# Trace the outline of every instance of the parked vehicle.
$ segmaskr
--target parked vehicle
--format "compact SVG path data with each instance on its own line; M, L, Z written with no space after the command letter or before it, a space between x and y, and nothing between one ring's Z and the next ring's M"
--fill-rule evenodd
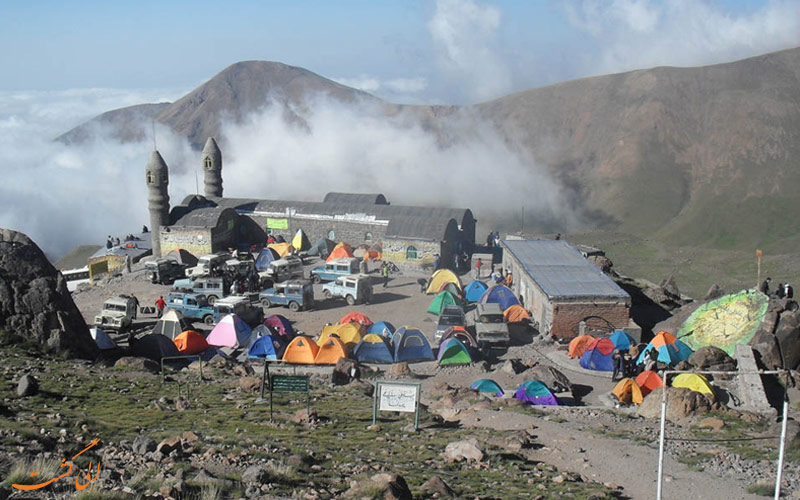
M323 281L332 281L341 276L351 275L359 273L361 260L357 258L340 258L327 263L323 266L316 267L310 271L310 276L314 283L319 283Z
M373 292L371 279L368 275L359 274L339 277L335 281L323 285L323 292L326 299L330 299L334 297L343 297L349 306L359 303L367 303L371 300Z
M255 273L255 263L252 259L248 260L241 260L242 253L238 259L230 259L225 262L223 266L223 272L232 275L233 278L238 280L247 278L250 273Z
M206 255L199 258L196 266L186 271L187 277L198 277L211 275L215 272L221 271L222 267L226 261L230 259L231 255L226 252L218 252L218 253Z
M449 305L443 307L439 317L435 334L435 339L439 341L442 337L445 330L450 327L457 326L466 327L466 321L465 314L461 306L456 305Z
M215 311L213 306L209 304L205 296L201 294L188 293L184 292L170 292L167 297L167 309L172 309L181 312L184 317L188 320L200 320L209 325L214 324L214 319Z
M305 310L313 308L314 302L314 297L313 286L311 283L296 281L287 281L275 285L271 288L266 289L259 294L259 298L262 306L268 308L274 305L280 305L285 306L294 312L301 309Z
M173 290L180 291L187 291L192 293L205 295L207 301L211 306L219 299L228 295L228 285L224 279L219 277L201 277L193 279L189 278L174 281Z
M136 299L129 295L125 295L121 294L110 298L105 301L99 314L95 316L95 325L107 330L123 331L132 325L133 320L136 316Z
M236 315L251 326L256 326L264 321L264 312L260 305L253 305L248 297L237 295L233 295L228 297L217 300L213 305L214 313L214 322L217 323L225 316L232 313Z
M280 259L274 261L270 263L266 271L259 273L261 278L271 280L274 284L293 279L299 279L303 278L303 267L302 260L295 256L288 255Z
M166 285L171 284L177 279L184 278L185 274L185 266L172 259L158 259L154 261L149 261L145 263L146 278L152 283Z
M479 303L474 314L476 340L479 344L498 345L506 345L510 340L510 336L508 326L502 309L498 303Z

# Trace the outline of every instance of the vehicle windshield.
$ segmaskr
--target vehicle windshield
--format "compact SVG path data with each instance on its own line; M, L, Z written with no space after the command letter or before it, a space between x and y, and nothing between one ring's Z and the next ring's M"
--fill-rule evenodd
M459 325L463 325L463 322L460 316L454 316L447 315L439 317L439 325L452 326Z
M107 303L106 302L103 306L103 310L105 311L124 312L126 311L126 306L121 304Z
M491 314L487 314L480 317L480 321L483 323L503 323L504 321L504 317L503 315Z

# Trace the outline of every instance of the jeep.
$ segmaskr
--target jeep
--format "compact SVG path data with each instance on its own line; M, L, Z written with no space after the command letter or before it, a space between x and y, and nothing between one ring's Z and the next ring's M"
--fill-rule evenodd
M479 303L474 314L476 341L480 344L507 344L510 339L509 329L502 309L499 304L493 303Z
M255 326L263 322L264 318L264 313L262 308L258 305L251 304L249 297L234 295L216 301L213 306L214 312L214 322L218 323L222 318L229 314L235 314L246 323L251 326Z
M95 316L95 325L107 330L123 331L132 325L133 320L136 316L136 299L129 295L121 295L109 298L105 301L99 314Z
M316 267L310 271L310 276L316 284L324 281L332 281L341 276L350 275L359 273L359 268L361 260L357 258L340 258L327 263L323 266Z
M343 276L330 283L323 285L323 292L326 299L330 299L334 297L344 297L348 305L353 305L359 303L368 303L371 299L373 291L370 277L363 274Z
M185 266L171 259L158 259L154 261L149 261L145 263L146 277L154 284L158 284L167 285L173 283L176 279L185 277Z
M202 320L205 324L210 325L214 324L214 318L215 310L208 302L205 296L201 294L197 294L180 292L170 292L167 297L167 309L172 309L182 313L187 320Z
M274 287L266 289L259 294L259 298L263 307L268 308L274 305L278 305L287 306L291 311L295 312L301 309L309 309L313 307L314 301L314 296L313 287L310 283L297 281L287 281L285 282L276 284Z
M440 314L435 335L435 340L440 340L442 337L445 330L450 327L455 326L465 327L466 323L464 310L460 306L454 305L448 305L443 308Z
M228 288L223 278L205 277L191 279L189 278L174 281L173 290L178 291L187 291L192 293L205 295L207 301L210 305L214 304L216 300L228 295Z

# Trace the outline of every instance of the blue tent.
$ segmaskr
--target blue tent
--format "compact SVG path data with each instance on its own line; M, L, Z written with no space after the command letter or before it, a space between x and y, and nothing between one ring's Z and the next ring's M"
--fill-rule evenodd
M488 288L486 284L480 281L473 281L464 288L464 296L466 301L470 303L478 302L483 294Z
M383 321L379 321L367 327L366 334L374 333L383 336L387 338L391 338L395 330L394 326L391 323Z
M408 361L431 361L436 359L433 353L430 345L427 339L422 332L413 327L404 326L398 329L392 337L392 341L394 348L394 358L395 362Z
M519 305L519 301L511 289L503 285L495 285L485 291L478 301L481 303L498 303L504 311L513 305Z
M255 262L255 266L257 271L266 271L268 268L270 263L274 261L280 259L273 250L267 247L265 247L258 255Z
M267 334L261 336L254 342L253 342L248 350L248 358L264 358L270 360L281 360L286 346L286 343L280 335L273 335Z
M367 334L356 346L353 351L354 358L360 362L385 363L393 363L394 361L391 346L387 338L377 334Z
M622 351L626 351L629 350L634 341L628 334L621 330L616 330L609 338L616 348Z
M490 379L479 379L471 385L471 389L480 392L486 392L493 393L499 397L503 397L504 393L498 384L494 381Z
M597 339L588 346L580 360L580 366L586 369L601 371L613 371L613 352L615 348L612 342L606 338Z

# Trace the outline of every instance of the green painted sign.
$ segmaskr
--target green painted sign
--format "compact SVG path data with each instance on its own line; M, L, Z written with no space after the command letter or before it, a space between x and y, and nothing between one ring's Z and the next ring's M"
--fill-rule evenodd
M288 219L279 219L267 218L267 222L266 224L268 229L288 230L289 226Z
M306 376L296 376L274 375L271 378L270 388L272 392L298 392L305 393L309 392L309 378Z

